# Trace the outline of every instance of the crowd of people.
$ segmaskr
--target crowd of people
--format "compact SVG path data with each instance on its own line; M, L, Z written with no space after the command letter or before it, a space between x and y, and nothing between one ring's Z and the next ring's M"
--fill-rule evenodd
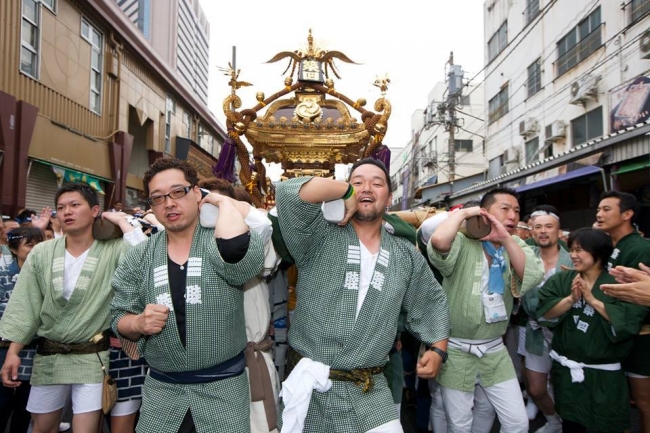
M125 209L120 201L101 213L97 194L87 183L64 183L54 198L54 209L26 210L0 223L0 431L47 433L70 429L62 420L67 407L72 410L71 429L76 433L97 433L107 424L114 433L269 432L403 433L403 401L416 402L418 432L490 432L497 418L502 432L526 432L539 410L546 420L539 432L622 432L630 426L630 399L639 411L641 432L650 433L650 268L650 245L635 228L641 208L633 195L614 191L602 194L593 226L564 232L557 208L542 204L523 217L516 192L503 187L488 191L481 199L435 215L416 228L385 211L391 203L390 175L381 162L368 158L353 164L348 181L305 176L277 184L275 209L256 209L246 191L218 178L201 179L187 162L168 157L154 161L142 180L149 210ZM278 299L288 299L291 312L277 322ZM288 350L278 344L284 341L279 323L288 323ZM117 397L110 398L111 384L116 383Z

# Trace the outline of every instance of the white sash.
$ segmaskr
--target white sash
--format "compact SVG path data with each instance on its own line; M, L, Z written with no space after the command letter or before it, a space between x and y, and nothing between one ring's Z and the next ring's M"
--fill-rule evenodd
M588 368L609 371L617 371L621 369L621 363L597 364L586 364L579 362L573 361L564 356L560 355L555 351L551 349L550 357L562 365L570 369L571 376L574 383L580 383L584 381L584 373L583 368Z
M502 338L498 337L493 339L473 340L467 339L462 339L450 337L448 343L450 347L460 350L466 353L470 353L480 358L486 354L499 352L501 350L505 347Z

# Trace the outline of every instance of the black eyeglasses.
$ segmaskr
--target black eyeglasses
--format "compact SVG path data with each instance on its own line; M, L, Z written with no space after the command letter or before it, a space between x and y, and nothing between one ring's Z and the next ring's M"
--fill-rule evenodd
M188 186L181 188L173 190L170 193L162 195L157 195L149 197L146 201L152 206L156 206L164 203L167 197L174 199L179 199L185 196L193 189L193 185L188 185Z

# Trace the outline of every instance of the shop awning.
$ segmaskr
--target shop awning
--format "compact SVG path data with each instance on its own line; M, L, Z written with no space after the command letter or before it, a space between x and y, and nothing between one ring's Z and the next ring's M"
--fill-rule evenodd
M542 187L577 178L582 177L601 172L601 168L594 166L585 166L563 174L552 177L521 186L515 189L518 192L522 192Z
M611 175L618 175L632 172L644 169L650 167L650 158L646 158L645 161L628 162L620 165L618 170L611 172Z
M49 165L52 169L57 179L58 186L60 187L63 182L73 182L80 181L89 184L98 194L105 195L105 191L101 188L100 180L105 182L114 183L113 180L104 178L100 176L91 175L54 164L50 162L39 159L33 158L33 160L43 164Z
M95 190L98 194L105 195L104 191L101 187L99 180L95 177L88 175L88 174L65 168L63 168L52 166L53 170L57 178L57 183L61 184L63 181L68 182L82 182L86 183Z

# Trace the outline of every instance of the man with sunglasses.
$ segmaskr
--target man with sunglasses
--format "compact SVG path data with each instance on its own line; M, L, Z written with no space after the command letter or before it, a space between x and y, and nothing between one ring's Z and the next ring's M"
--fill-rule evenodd
M110 282L113 272L126 251L132 246L146 239L140 230L136 230L119 213L103 213L101 217L119 226L124 234L123 238L106 241L94 240L92 226L99 214L98 194L86 183L74 182L65 184L55 194L56 217L64 228L65 236L35 246L22 267L19 278L0 322L0 337L11 342L2 369L3 386L14 388L20 387L21 360L18 353L33 340L37 339L37 354L33 362L30 393L27 409L32 415L35 433L56 431L59 425L64 404L71 393L74 432L95 432L99 423L102 404L102 363L108 366L111 286Z
M170 158L162 158L155 161L144 176L144 188L155 217L166 228L128 253L113 277L112 328L120 339L125 352L134 358L144 356L151 368L144 385L141 413L137 428L138 432L167 433L203 431L250 432L250 410L249 385L245 370L244 350L247 344L242 285L260 272L264 258L262 240L258 234L250 230L231 198L215 193L202 197L196 172L186 161ZM199 224L199 207L207 203L219 207L219 214L213 229L204 227Z

